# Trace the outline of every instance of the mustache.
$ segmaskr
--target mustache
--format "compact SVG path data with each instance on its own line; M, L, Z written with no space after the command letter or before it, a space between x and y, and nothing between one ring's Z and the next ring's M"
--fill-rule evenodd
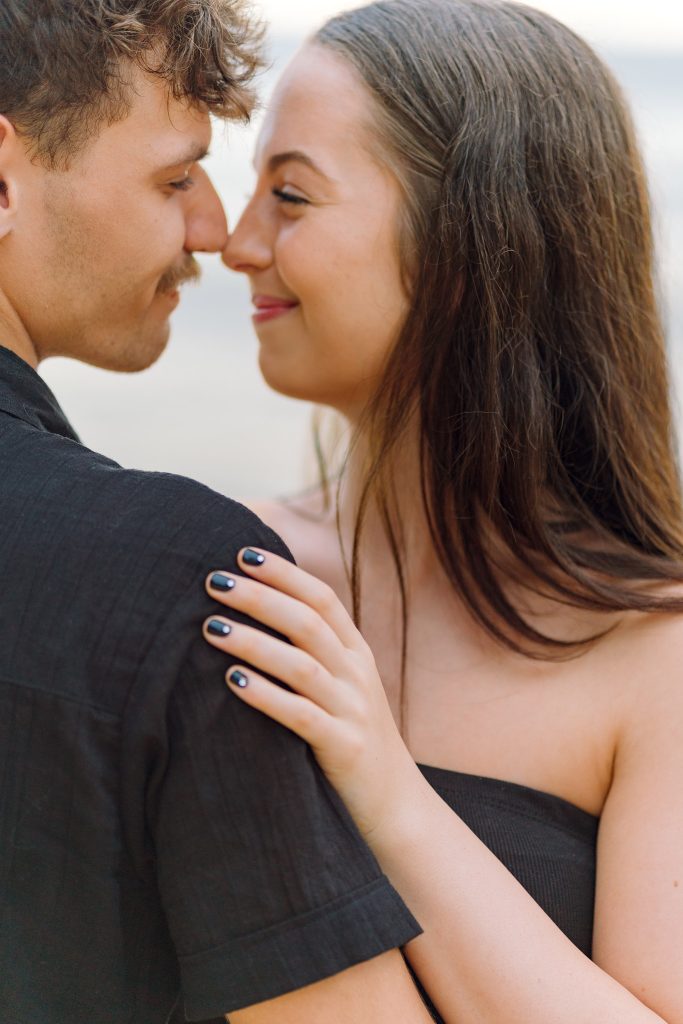
M165 272L160 280L157 291L163 293L174 291L184 283L197 282L201 279L201 269L196 259L189 254L181 264L170 268Z

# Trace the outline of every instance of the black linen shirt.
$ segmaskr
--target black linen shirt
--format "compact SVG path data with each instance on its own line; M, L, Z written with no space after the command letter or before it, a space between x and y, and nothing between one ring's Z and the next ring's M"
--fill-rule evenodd
M420 929L384 876L303 741L230 695L224 683L225 657L202 641L200 624L216 607L204 592L204 577L213 568L236 571L239 548L252 544L288 555L281 541L246 509L200 485L171 475L128 471L81 445L44 381L16 355L0 347L0 1021L14 1024L162 1024L183 1009L191 1021L217 1017L322 979L410 940Z

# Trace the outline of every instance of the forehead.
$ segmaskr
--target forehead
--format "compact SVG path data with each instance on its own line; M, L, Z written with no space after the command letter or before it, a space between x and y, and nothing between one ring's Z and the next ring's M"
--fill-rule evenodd
M280 79L268 107L257 145L257 163L275 152L302 149L314 156L318 154L341 158L349 155L349 140L363 143L363 135L371 119L371 96L354 70L344 59L321 46L307 45L297 54Z
M164 81L137 68L131 73L132 99L128 114L123 119L105 127L82 155L81 169L86 172L94 167L115 169L119 173L153 171L155 167L161 167L191 163L200 158L208 148L211 138L211 122L207 112L182 100L176 100L170 95Z

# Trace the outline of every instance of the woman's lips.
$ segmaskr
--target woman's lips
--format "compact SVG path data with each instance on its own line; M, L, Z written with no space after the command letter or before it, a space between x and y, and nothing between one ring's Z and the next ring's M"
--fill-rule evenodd
M263 323L277 318L285 314L298 307L299 303L294 300L288 300L277 297L269 296L255 295L252 300L256 310L253 316L254 323Z

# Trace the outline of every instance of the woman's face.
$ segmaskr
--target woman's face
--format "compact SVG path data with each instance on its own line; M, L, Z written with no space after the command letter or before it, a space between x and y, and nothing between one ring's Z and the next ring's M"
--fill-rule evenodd
M260 342L260 367L269 385L283 394L333 406L352 418L359 413L377 386L384 363L406 317L408 301L401 283L398 237L402 198L396 178L371 156L371 97L346 61L322 47L309 45L298 54L279 83L258 141L255 162L258 178L256 190L232 235L224 256L227 266L248 275L255 307L254 323Z

